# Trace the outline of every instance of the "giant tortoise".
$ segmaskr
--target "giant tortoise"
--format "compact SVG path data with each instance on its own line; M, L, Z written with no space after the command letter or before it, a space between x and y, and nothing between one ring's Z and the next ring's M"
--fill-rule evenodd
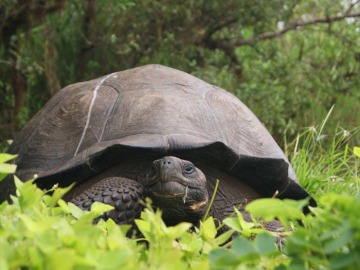
M25 181L37 175L36 183L40 188L49 189L55 184L66 186L77 183L65 198L87 210L95 200L115 205L115 209L105 214L103 218L112 218L118 223L131 223L141 212L140 200L146 196L151 198L155 206L162 209L165 222L170 225L183 221L196 223L203 216L213 192L216 179L220 181L210 214L221 220L233 212L234 206L259 198L276 196L280 198L303 199L310 196L298 183L294 171L283 152L263 125L249 109L233 95L184 72L159 65L148 65L115 73L93 80L74 84L64 88L47 103L44 107L23 129L11 145L9 152L19 154L16 160L18 177ZM14 190L13 180L8 179L0 186L1 200L5 200ZM315 201L310 198L310 204L315 205Z

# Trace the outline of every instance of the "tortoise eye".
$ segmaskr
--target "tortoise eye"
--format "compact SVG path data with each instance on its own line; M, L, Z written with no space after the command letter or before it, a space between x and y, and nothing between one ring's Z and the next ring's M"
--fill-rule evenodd
M195 169L194 165L190 164L187 164L184 168L184 173L186 174L190 174L194 172L195 170Z

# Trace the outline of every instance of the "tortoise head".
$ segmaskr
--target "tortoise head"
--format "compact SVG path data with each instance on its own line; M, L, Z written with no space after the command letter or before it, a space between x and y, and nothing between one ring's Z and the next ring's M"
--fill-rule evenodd
M208 205L208 194L206 186L206 178L202 171L194 166L190 161L184 160L172 156L168 156L154 161L151 168L148 173L145 185L145 194L152 199L154 206L159 207L163 213L163 219L167 225L173 225L183 221L197 223L203 216Z

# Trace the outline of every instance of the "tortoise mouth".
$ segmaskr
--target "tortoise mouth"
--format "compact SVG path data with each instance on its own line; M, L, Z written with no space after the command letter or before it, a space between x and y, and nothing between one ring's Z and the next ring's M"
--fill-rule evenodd
M194 187L188 183L184 183L183 181L178 181L172 180L174 181L169 181L165 182L155 181L149 182L146 186L146 191L150 194L157 197L179 197L181 196L186 202L187 197L194 192L198 193L200 189L198 187Z
M195 183L186 179L176 177L166 178L167 177L160 178L156 175L152 177L147 176L147 182L145 185L146 188L150 190L159 190L160 194L168 191L170 192L183 189L183 188L200 189L198 185Z

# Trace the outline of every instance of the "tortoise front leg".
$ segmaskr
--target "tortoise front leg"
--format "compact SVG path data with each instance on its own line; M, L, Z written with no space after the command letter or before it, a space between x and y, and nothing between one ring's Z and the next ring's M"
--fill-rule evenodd
M141 185L137 182L133 180L121 177L112 177L99 180L98 182L69 200L83 210L90 210L92 204L96 201L111 205L116 208L105 213L100 217L106 220L109 218L113 219L118 224L134 224L134 219L139 217L142 209L140 202L143 197L143 190Z

